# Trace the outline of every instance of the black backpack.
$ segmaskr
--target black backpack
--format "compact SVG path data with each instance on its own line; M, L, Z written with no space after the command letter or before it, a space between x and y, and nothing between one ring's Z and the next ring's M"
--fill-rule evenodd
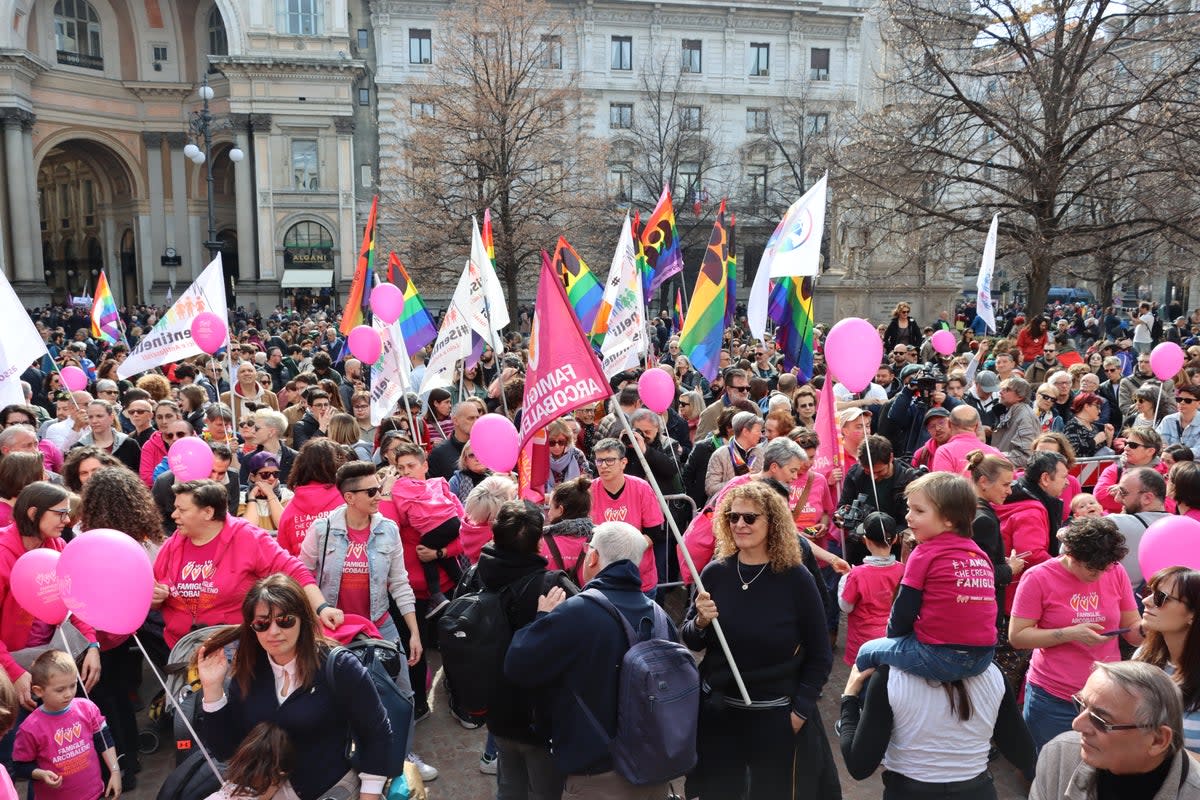
M324 666L325 678L338 701L349 704L357 702L356 698L343 698L339 695L334 666L335 659L343 652L350 652L361 662L371 679L387 714L392 730L389 751L388 778L403 774L405 760L409 751L409 733L414 717L413 703L400 692L395 680L406 659L404 652L393 642L360 635L344 647L335 647L327 655ZM348 760L355 769L359 768L355 752L355 744L352 733L348 738L346 754Z
M157 800L203 800L221 789L221 783L212 772L207 763L202 752L196 750L184 759L166 778L156 796ZM218 768L223 770L226 765L218 763Z
M530 584L554 573L535 571L498 591L485 589L477 575L477 566L472 566L462 578L452 600L437 622L438 643L452 712L466 724L483 725L496 694L505 656L513 635L510 613L511 597L521 595Z

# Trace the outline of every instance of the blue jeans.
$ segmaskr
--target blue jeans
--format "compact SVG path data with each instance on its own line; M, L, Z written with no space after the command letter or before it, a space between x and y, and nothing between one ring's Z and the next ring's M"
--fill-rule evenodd
M860 671L885 664L929 680L941 682L959 680L982 674L992 662L994 647L960 647L927 645L919 642L914 633L902 637L876 639L866 643L860 648L856 660L856 665Z
M1026 686L1023 716L1038 753L1047 743L1058 735L1071 729L1073 720L1078 714L1072 701L1059 699L1029 681Z

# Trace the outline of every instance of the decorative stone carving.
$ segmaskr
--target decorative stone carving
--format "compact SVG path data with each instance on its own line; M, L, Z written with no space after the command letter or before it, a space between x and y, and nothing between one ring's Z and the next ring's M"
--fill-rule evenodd
M334 117L334 123L335 129L339 135L349 135L354 133L355 127L355 120L351 117Z
M141 135L142 141L147 148L161 148L164 134L162 132L152 131L144 131Z
M168 132L162 135L166 143L171 149L182 149L188 142L188 135L183 132Z

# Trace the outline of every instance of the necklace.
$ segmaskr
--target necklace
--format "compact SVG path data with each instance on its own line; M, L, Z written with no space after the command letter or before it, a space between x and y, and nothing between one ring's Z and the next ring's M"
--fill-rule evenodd
M757 573L751 579L747 580L743 577L740 569L741 565L740 560L736 560L735 565L742 590L748 590L749 586L763 574L769 565L769 562L763 564Z

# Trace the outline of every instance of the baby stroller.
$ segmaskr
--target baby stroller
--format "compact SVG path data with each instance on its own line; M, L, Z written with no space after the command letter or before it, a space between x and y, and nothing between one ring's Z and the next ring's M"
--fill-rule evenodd
M142 753L156 752L161 746L164 733L169 731L171 739L175 744L177 766L193 753L194 741L184 722L178 718L174 705L167 700L167 694L174 697L194 727L201 688L197 670L193 662L195 654L206 639L227 626L218 625L196 629L186 634L171 648L164 673L165 691L158 694L151 703L147 714L156 726L139 732Z

